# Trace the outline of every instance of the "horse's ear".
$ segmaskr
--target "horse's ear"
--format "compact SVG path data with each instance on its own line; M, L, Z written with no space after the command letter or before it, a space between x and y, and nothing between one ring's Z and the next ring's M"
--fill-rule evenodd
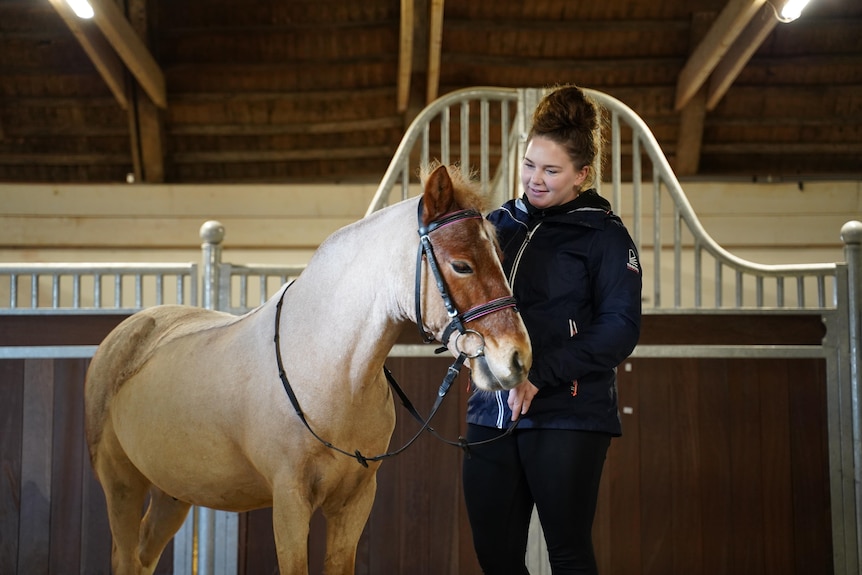
M459 209L455 197L454 187L446 166L441 164L428 177L425 185L423 197L423 224L426 226L446 214Z

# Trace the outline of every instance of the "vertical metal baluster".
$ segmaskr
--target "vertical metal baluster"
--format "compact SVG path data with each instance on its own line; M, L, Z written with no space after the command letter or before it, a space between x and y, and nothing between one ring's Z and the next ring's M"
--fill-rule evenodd
M135 309L141 309L143 306L143 274L139 273L135 275Z
M783 308L785 306L784 287L784 277L776 277L776 303L777 307Z
M73 284L72 307L76 309L81 308L81 274L76 272L73 276Z
M114 273L114 308L122 308L122 277L120 273Z
M38 274L33 273L31 277L31 301L30 308L38 308L39 290L39 278Z
M60 278L59 273L55 273L51 275L52 289L52 308L56 309L60 307Z

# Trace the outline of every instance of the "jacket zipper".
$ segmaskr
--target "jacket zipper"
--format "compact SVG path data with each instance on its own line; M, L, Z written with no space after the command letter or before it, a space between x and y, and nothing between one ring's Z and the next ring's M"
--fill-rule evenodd
M514 290L514 282L521 259L524 252L533 235L544 222L539 222L532 230L528 230L525 238L517 253L508 279L510 287Z
M511 270L509 276L508 280L510 288L514 290L514 282L521 259L524 252L533 235L543 222L539 222L532 230L528 230L525 238L518 250ZM498 408L498 414L496 423L498 429L503 429L503 421L505 412L504 407L503 392L499 391L496 395L496 399Z

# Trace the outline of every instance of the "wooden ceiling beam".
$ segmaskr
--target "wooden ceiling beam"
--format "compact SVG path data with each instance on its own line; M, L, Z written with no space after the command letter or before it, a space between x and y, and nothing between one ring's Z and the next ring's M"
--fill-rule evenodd
M439 90L443 25L444 5L444 0L431 0L430 5L430 9L428 47L428 63L427 76L426 105L437 99Z
M730 87L752 56L778 23L771 5L765 4L758 11L715 68L709 79L709 85L706 106L707 110L712 111Z
M164 182L165 176L164 126L161 111L147 90L141 90L142 86L129 81L129 88L132 104L129 115L129 127L133 154L135 177L138 182L159 183ZM147 38L149 26L147 11L147 0L127 0L128 22L137 38Z
M679 75L677 82L675 109L679 112L705 83L733 43L767 0L729 0L704 38L692 53Z
M303 122L280 124L256 124L242 123L220 124L185 124L175 125L172 130L173 135L219 136L223 135L236 136L274 136L294 134L334 134L365 131L372 132L380 130L397 129L403 128L403 118L399 115L392 116L354 120Z
M164 74L141 39L126 18L118 6L111 0L89 0L95 12L94 21L129 70L153 102L160 108L166 108L167 104Z
M398 75L397 82L397 111L402 114L408 109L412 72L414 31L414 0L401 0L401 7L399 41Z
M676 152L673 157L673 165L675 173L681 177L696 175L699 169L706 111L706 104L707 90L703 85L686 103L680 111L680 124L677 136ZM696 46L707 33L715 19L715 13L695 13L692 18L691 33L691 45Z
M301 161L315 161L323 158L344 160L355 159L383 158L390 159L392 155L392 146L361 146L339 148L288 150L225 151L198 151L176 152L172 158L176 164L210 163L221 164Z
M125 90L124 70L123 65L116 53L103 36L90 21L83 20L76 16L65 0L49 0L77 40L113 94L123 111L128 109L128 101Z

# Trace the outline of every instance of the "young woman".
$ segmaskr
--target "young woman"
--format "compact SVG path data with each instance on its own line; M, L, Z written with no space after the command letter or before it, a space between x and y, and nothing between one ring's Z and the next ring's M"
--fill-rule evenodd
M468 442L479 442L501 436L514 420L521 419L512 434L470 449L463 466L464 493L478 559L486 575L523 575L529 525L534 504L541 522L554 575L597 573L591 535L601 473L611 438L621 434L616 387L616 367L632 352L639 338L641 317L641 271L637 250L628 232L607 201L592 188L594 163L600 147L599 112L578 86L562 86L545 95L535 111L521 170L523 197L508 202L488 216L498 229L505 269L533 345L533 365L527 380L508 392L473 392L468 405Z

